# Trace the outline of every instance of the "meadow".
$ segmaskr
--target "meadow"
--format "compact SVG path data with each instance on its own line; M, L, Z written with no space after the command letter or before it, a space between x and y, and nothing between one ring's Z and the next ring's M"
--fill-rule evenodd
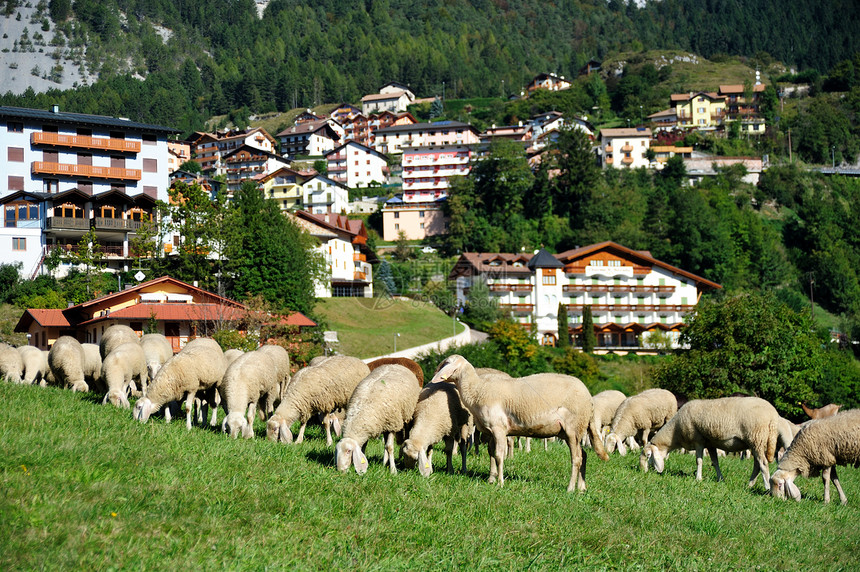
M565 493L570 459L563 443L535 444L531 453L518 451L506 463L506 482L503 489L487 483L488 457L469 454L467 473L444 474L444 454L439 449L433 459L436 472L427 480L411 469L392 475L381 466L382 446L377 438L368 444L369 471L365 475L339 474L318 427L310 427L305 443L289 446L264 440L264 425L258 421L255 441L233 440L209 428L186 430L183 422L167 424L159 417L144 425L132 420L131 412L97 404L96 396L0 383L0 569L328 569L390 570L405 569L580 569L745 570L856 569L860 539L860 470L848 468L839 472L850 503L823 505L821 480L797 480L805 499L800 502L775 500L766 495L760 480L752 491L746 487L752 463L732 456L721 460L725 482L715 482L713 469L706 463L703 482L694 481L694 457L671 454L665 475L639 472L637 454L602 461L588 454L587 493Z

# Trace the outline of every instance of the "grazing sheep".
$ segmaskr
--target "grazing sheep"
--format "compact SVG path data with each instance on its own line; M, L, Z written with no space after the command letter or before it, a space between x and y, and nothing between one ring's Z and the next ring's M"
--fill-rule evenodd
M779 421L777 447L777 460L781 459L784 453L790 446L801 427L780 416Z
M0 380L18 384L22 382L24 371L24 363L20 352L15 347L0 343Z
M223 378L226 368L226 362L219 344L210 338L197 338L188 342L183 349L164 364L148 389L146 395L137 401L134 408L134 417L145 424L150 416L171 401L186 399L186 427L191 430L194 399L198 392L202 392L214 387Z
M281 374L273 356L278 355L261 348L255 351L243 354L228 366L221 381L218 385L218 391L227 414L222 424L222 430L236 438L241 434L245 438L254 438L253 427L254 415L259 404L265 409L266 404L260 404L260 399L265 399L278 387Z
M479 377L469 362L460 355L452 355L439 364L432 382L448 381L456 385L463 403L471 413L478 429L491 434L495 443L491 457L490 483L498 479L499 487L504 484L503 468L504 456L502 448L508 436L559 437L567 443L571 457L571 475L567 491L585 490L586 453L580 446L582 435L589 430L597 455L605 460L607 456L601 445L593 420L593 407L590 393L583 383L575 377L559 374L536 374L522 378L508 379L498 376L491 380Z
M49 385L56 385L56 381L51 370L48 359L50 354L49 350L41 350L42 354L43 366L43 375L40 384L41 387L46 387Z
M301 424L296 440L297 444L302 442L307 422L316 414L327 414L339 408L345 408L355 388L370 372L368 366L358 358L346 356L333 356L316 365L304 368L293 375L281 402L267 423L267 435L270 440L279 440L285 443L293 443L291 425L298 420Z
M625 456L627 451L623 441L634 437L637 433L642 432L642 442L647 442L650 432L660 429L677 411L677 402L675 396L669 391L662 389L649 389L626 399L618 407L612 421L610 432L606 437L604 445L607 453L611 453L617 446L619 454ZM630 446L637 446L634 442L630 442Z
M99 344L100 356L102 360L117 347L125 343L140 343L140 337L133 329L126 325L118 324L114 324L106 329L102 335Z
M326 445L331 446L333 442L332 436L331 434L333 429L336 436L340 437L342 434L342 426L345 420L346 414L345 408L339 408L324 415L320 421L324 428L326 433Z
M101 378L102 359L99 346L91 343L83 343L81 346L84 352L83 372L85 379L89 385L89 390L101 393L108 391Z
M90 389L85 380L84 371L84 365L86 358L82 345L74 338L70 336L62 336L54 342L49 352L48 361L52 374L57 384L73 391L81 391L86 392Z
M759 473L763 476L766 490L769 486L769 472L768 463L774 459L779 430L779 416L776 410L768 401L755 397L726 397L717 399L691 400L686 404L646 443L640 456L640 468L647 472L649 464L659 473L663 472L665 459L670 452L682 448L696 451L696 480L702 480L702 464L703 452L707 448L719 482L722 478L718 460L717 448L729 452L737 452L750 449L754 460L753 472L748 485L753 486Z
M154 379L158 371L164 363L174 355L172 346L170 342L164 335L157 333L152 333L143 335L140 341L146 360L148 379ZM147 393L144 385L141 389L143 394Z
M594 420L601 438L608 431L615 413L620 405L627 398L622 392L615 390L605 390L593 396L592 400L594 407ZM583 438L583 446L591 446L590 440L586 434Z
M265 407L260 410L267 415L273 412L277 402L280 401L291 379L291 370L290 359L287 350L281 346L272 344L266 344L257 349L270 357L275 367L276 382L275 386L271 387L266 397Z
M245 353L245 352L239 349L232 348L234 349L225 350L224 355L225 359L228 365L235 361L239 357Z
M816 409L809 408L806 404L802 403L800 405L805 413L813 420L825 418L836 414L841 406L832 403Z
M401 450L409 467L417 462L420 474L426 477L432 473L432 445L444 439L448 473L453 473L452 458L455 446L459 445L462 459L462 472L466 472L466 458L468 447L468 441L473 432L474 428L470 413L462 404L456 389L452 384L427 384L420 392L409 437L403 444Z
M382 365L391 365L395 364L404 366L415 374L419 384L419 387L423 387L424 383L424 375L423 370L419 364L412 359L399 357L379 358L368 363L368 366L371 371Z
M385 441L385 453L383 457L383 464L389 464L391 473L396 474L394 455L395 434L400 433L413 418L420 391L417 378L413 372L404 366L395 364L386 364L378 367L359 383L349 400L343 432L343 436L336 446L335 462L339 471L346 472L352 463L357 473L362 474L367 471L367 460L362 449L369 438L382 434Z
M45 375L45 370L46 362L42 351L34 346L25 345L17 348L18 353L20 354L23 366L23 370L22 383L29 385L40 383Z
M127 395L136 379L143 388L145 386L148 373L146 358L143 348L138 342L123 344L113 349L103 361L101 371L101 378L108 389L102 403L105 404L109 402L118 407L126 408L130 407Z
M802 428L780 461L776 471L771 478L771 494L779 499L787 496L801 501L801 492L793 482L799 474L807 478L817 475L820 471L824 486L824 503L830 503L830 482L831 478L838 491L841 504L847 504L847 498L840 484L836 470L837 465L847 465L860 466L860 409L844 411L835 415L814 421Z

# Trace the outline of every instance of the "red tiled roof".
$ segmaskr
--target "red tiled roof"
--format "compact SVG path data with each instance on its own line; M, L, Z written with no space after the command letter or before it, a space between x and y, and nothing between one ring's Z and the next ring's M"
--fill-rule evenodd
M115 311L105 315L96 317L78 325L85 325L103 320L114 320L118 319L133 320L146 320L153 316L160 321L205 321L222 320L233 321L245 319L247 311L240 307L209 303L199 304L177 303L159 303L155 304L139 303Z
M62 309L27 309L22 316L15 331L27 331L31 322L34 321L43 327L70 327L70 324ZM26 321L26 326L22 329L18 329Z

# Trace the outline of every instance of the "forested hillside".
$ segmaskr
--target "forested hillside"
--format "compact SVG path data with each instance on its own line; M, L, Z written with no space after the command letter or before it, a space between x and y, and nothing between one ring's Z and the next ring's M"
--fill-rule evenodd
M67 110L126 115L139 120L166 123L187 130L199 128L207 117L245 106L255 113L309 106L324 102L355 101L389 81L408 83L421 97L445 92L448 98L495 96L516 93L538 72L552 72L573 77L585 61L622 50L683 48L706 57L722 54L757 56L823 72L860 50L860 6L851 0L836 0L823 4L792 0L711 1L671 0L649 3L643 8L616 0L572 0L550 3L537 0L440 0L416 3L399 0L323 0L311 3L292 0L273 0L259 19L253 0L42 0L52 21L40 24L57 45L86 46L86 67L101 78L96 86L62 98ZM22 0L2 0L2 12L12 18ZM4 97L5 104L34 105L32 92L18 98ZM133 76L148 78L142 86Z

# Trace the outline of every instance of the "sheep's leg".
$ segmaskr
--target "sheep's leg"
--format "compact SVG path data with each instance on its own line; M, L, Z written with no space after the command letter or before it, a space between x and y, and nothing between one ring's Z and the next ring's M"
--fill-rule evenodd
M307 425L307 421L305 421L301 424L298 435L295 442L298 444L303 442L304 435L306 426Z
M824 503L826 504L830 502L830 489L831 471L832 467L827 467L821 470L821 477L823 482L824 488Z
M505 458L509 458L513 457L514 453L515 445L514 441L515 441L514 437L507 437L502 441L507 443L507 448L505 454Z
M395 436L394 432L389 432L386 439L385 444L385 449L386 455L390 464L390 472L392 475L397 474L397 470L395 465L394 450L394 446Z
M512 453L512 438L509 437L502 431L497 430L492 433L496 442L495 452L495 456L498 473L498 483L499 487L503 487L504 483L503 468L506 455L505 446L510 453Z
M830 470L830 474L832 477L832 481L836 488L839 495L841 504L846 506L847 502L847 498L841 486L836 470L835 464Z
M531 437L526 437L525 440L526 444L525 445L525 451L528 453L532 452L531 451L531 441L532 441Z
M767 491L769 488L769 479L770 479L768 463L766 457L757 451L753 451L753 455L754 462L753 471L748 486L753 488L757 476L760 472L764 481L764 486Z
M496 450L499 446L491 433L487 437L487 448L490 459L490 468L488 482L491 483L496 483L498 476L498 465L496 459Z
M193 424L192 422L194 409L195 397L196 397L193 392L189 392L189 393L186 399L186 425L188 430L191 430Z
M330 446L334 443L331 434L331 424L330 419L326 418L323 423L325 428L326 438L326 446Z
M460 451L462 463L462 467L461 472L465 475L467 468L467 457L469 446L468 439L463 439L460 445Z
M717 482L722 481L722 475L719 467L718 456L716 450L716 448L712 447L708 447L708 452L711 458L712 464L714 466L717 476Z
M700 445L696 445L696 480L701 482L702 478L702 473L703 459L704 447Z
M455 451L456 444L453 438L447 435L444 439L445 443L446 465L446 470L448 474L453 474L453 465L452 458Z
M471 436L471 441L474 446L474 451L475 455L480 455L480 433L477 429L473 429Z
M574 442L570 437L566 437L566 442L569 448L571 460L571 476L567 489L568 493L578 489L584 492L585 488L585 483L584 478L580 479L580 471L582 467L582 458L583 460L582 450L579 444Z

